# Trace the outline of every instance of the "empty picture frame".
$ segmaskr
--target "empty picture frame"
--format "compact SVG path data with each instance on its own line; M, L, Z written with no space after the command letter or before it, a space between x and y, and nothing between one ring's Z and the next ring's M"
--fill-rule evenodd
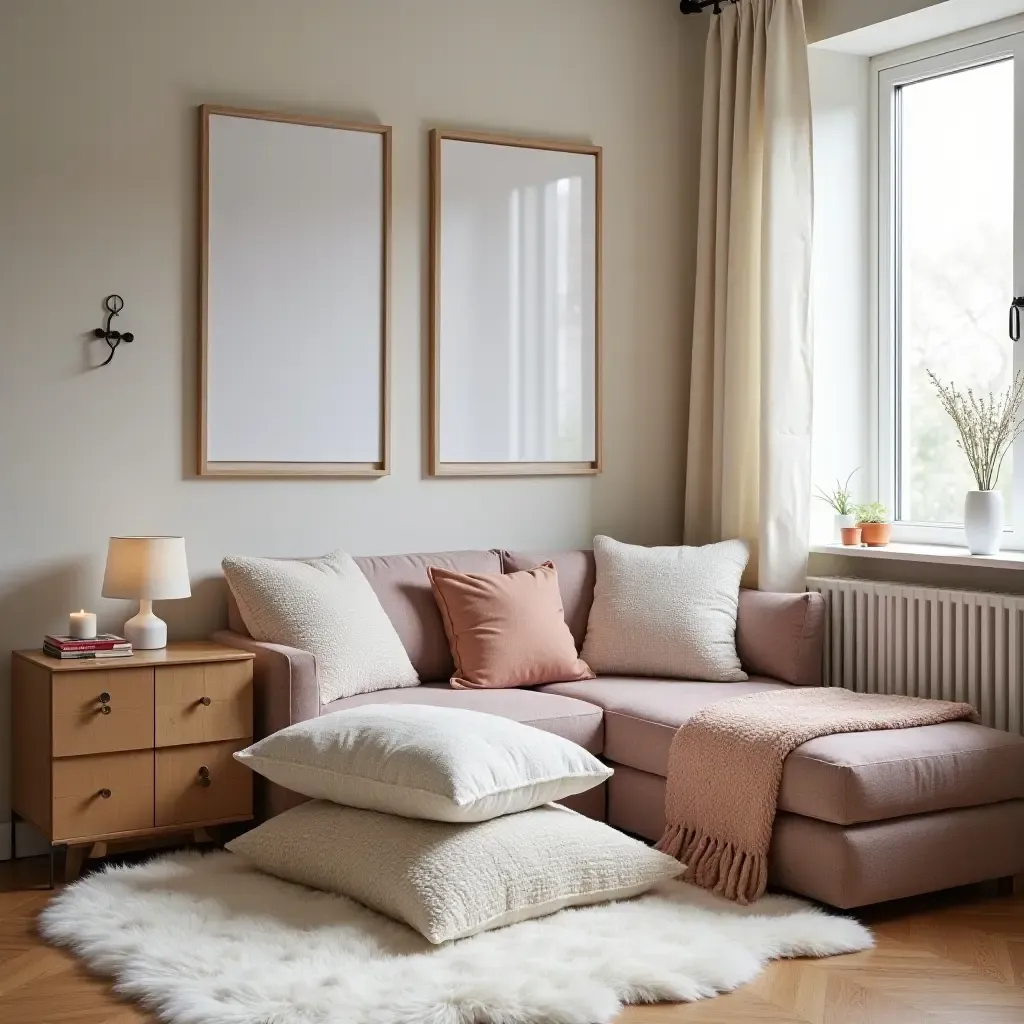
M200 354L199 475L227 477L382 476L389 470L389 347L388 330L391 130L388 126L353 124L333 120L206 105L201 107Z
M601 149L595 146L441 130L431 131L431 306L430 473L438 476L594 474L601 470Z

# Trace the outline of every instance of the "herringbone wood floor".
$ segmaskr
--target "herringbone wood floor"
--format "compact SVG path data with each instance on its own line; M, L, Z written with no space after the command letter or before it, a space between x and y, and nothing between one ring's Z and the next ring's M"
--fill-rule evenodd
M1024 897L997 896L993 887L979 887L872 909L860 916L875 930L879 946L870 952L816 961L792 961L773 964L757 981L735 993L690 1006L633 1007L621 1015L620 1024L734 1024L762 1020L784 1024L907 1024L930 1022L949 1024L1024 1023ZM108 982L89 977L71 955L47 947L38 939L33 922L51 894L26 888L44 880L43 861L0 865L0 1023L12 1024L152 1024L154 1018L113 996Z

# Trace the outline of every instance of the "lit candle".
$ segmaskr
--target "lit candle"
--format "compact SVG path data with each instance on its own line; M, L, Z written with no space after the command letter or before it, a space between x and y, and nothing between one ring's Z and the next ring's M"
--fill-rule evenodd
M69 624L69 634L72 638L86 640L95 638L97 634L97 619L96 614L82 610L76 613L71 613Z

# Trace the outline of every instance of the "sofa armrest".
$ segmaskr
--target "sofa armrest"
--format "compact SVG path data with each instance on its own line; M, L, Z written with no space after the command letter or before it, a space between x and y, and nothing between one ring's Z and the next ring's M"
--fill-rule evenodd
M261 642L234 632L226 630L215 633L211 638L216 642L254 653L254 719L255 739L260 739L294 723L318 717L320 709L320 697L315 658L311 653L277 644Z
M750 674L767 676L793 685L820 686L822 682L822 667L826 603L821 593L783 594L741 589L737 622L737 650L744 668Z

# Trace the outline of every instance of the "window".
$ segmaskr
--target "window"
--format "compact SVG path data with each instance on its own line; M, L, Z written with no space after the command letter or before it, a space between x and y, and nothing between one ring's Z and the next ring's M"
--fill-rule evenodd
M957 431L939 404L927 372L977 393L1001 392L1012 382L1014 370L1024 368L1024 348L1008 338L1008 310L1014 294L1024 294L1024 220L1021 216L1024 155L1024 100L1014 101L1023 77L1024 35L1015 35L878 70L878 434L878 487L898 526L900 539L911 541L959 541L965 492L976 487L966 460L957 447ZM1006 500L1008 526L1017 525L1018 546L1024 546L1024 446L1019 446L1019 458L1007 457L999 483Z

